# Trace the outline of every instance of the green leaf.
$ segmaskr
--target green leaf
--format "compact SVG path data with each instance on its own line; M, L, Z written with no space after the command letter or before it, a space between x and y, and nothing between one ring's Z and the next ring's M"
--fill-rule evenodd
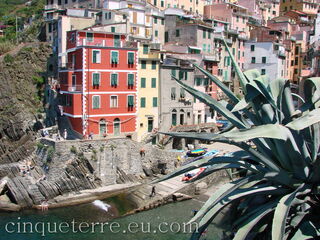
M230 50L230 49L227 44L225 40L226 39L223 39L223 43L227 50L232 62L232 64L239 78L239 81L242 88L245 93L246 93L246 87L245 89L247 82L248 84L248 79L246 78L244 74L241 70L236 61Z
M286 127L293 129L298 131L306 128L316 123L320 122L320 108L317 108L292 121L290 123L286 124Z
M224 84L215 76L211 74L207 71L196 64L192 63L192 65L203 73L214 83L231 99L234 103L238 103L239 101L239 100L228 87Z
M247 103L245 98L243 98L239 101L241 102L239 102L233 107L232 112L235 112L240 111L248 107L249 105L249 103Z
M246 128L245 124L240 121L235 115L220 103L216 100L212 98L207 94L203 92L197 90L191 87L179 80L173 76L172 76L177 82L182 87L193 96L213 109L214 109L219 113L229 120L232 124L239 128Z
M308 103L314 104L314 108L319 107L319 103L318 100L320 97L320 79L319 77L315 77L313 78L309 78L304 81L304 96L307 104Z
M237 142L246 141L256 138L270 138L274 139L287 140L288 138L288 134L290 134L290 131L285 127L281 125L277 124L267 124L265 125L257 126L250 129L248 129L232 130L226 133L221 134L221 136L226 138ZM213 140L218 137L218 136L213 138Z
M273 211L275 206L276 206L277 200L276 200L263 205L258 207L244 216L240 218L237 222L241 223L237 232L233 239L234 240L245 240L252 229L257 225L259 221L271 212Z

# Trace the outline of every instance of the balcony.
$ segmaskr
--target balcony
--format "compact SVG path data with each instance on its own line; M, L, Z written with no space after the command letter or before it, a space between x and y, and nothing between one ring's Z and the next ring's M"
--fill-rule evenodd
M81 46L86 46L105 47L117 47L121 48L125 47L132 48L137 48L137 42L133 42L129 41L127 42L121 41L115 42L114 40L110 39L94 39L92 42L91 39L83 38L82 40L81 38L77 45L78 46L83 47Z
M70 86L65 84L63 86L62 84L62 89L67 89L67 91L72 92L81 92L82 90L82 85L74 85Z

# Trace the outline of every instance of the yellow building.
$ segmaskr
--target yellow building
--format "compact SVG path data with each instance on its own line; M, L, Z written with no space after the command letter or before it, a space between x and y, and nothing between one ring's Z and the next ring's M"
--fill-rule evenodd
M317 12L319 8L319 3L317 3L317 0L303 0L305 1L297 0L281 0L280 3L280 13L283 14L291 10L295 10L304 12L310 14L317 14Z
M160 54L157 48L158 46L157 44L147 43L140 42L138 50L139 54L138 79L138 88L137 111L137 140L140 141L152 140L153 144L157 142L158 139L152 138L154 131L158 128L158 124L159 86L159 72Z
M205 3L205 1L203 0L148 0L148 2L152 4L162 10L163 10L167 8L178 8L195 13L201 14L202 15L203 14L203 10Z

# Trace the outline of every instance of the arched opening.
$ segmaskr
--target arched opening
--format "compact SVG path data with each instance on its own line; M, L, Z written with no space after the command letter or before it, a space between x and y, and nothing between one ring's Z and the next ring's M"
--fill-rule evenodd
M114 136L116 136L120 135L120 126L121 128L120 124L120 120L119 118L115 118L113 122L113 132Z
M185 114L184 110L181 109L180 112L180 125L183 125L185 120L184 116Z
M172 126L176 126L177 124L177 111L174 109L173 108L171 116L172 118L171 124Z
M100 136L105 136L107 134L106 121L105 119L100 119L99 124L99 130Z

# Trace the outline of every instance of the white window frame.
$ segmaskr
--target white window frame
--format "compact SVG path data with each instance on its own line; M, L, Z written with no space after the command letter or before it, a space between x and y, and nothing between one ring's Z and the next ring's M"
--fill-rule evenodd
M99 95L92 95L92 100L91 98L92 102L92 109L100 109L101 107L101 96ZM99 99L99 108L94 108L93 103L94 103L93 99L94 97L98 97Z
M118 95L110 95L110 108L118 108L119 104L119 99ZM112 97L116 97L117 101L115 102L117 103L116 106L112 106L111 104L112 102Z
M97 58L97 60L96 64L100 64L101 62L101 50L96 49L92 49L92 64L93 62L94 64L93 59L94 54L93 53L94 51L99 52L99 58Z
M91 81L92 79L91 83L92 81L92 86L94 86L93 83L94 78L94 74L99 74L99 86L101 86L101 73L99 72L92 72Z

